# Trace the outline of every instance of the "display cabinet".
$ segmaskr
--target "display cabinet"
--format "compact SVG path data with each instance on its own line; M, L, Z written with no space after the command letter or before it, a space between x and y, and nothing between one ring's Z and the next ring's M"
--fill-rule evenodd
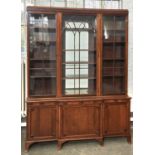
M128 10L77 9L38 7L27 7L27 20L28 24L27 33L27 45L28 49L27 56L27 85L28 90L27 107L27 133L25 146L25 150L28 150L30 145L36 142L51 141L56 141L59 150L65 141L76 140L94 139L98 141L102 144L105 137L125 136L129 142L131 142L130 129L130 98L127 91L128 65Z

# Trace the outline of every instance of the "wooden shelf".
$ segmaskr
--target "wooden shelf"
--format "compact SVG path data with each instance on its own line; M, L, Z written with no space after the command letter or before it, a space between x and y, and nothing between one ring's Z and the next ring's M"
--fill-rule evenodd
M30 68L30 70L56 70L56 68Z
M117 59L113 58L104 58L103 61L124 61L126 59L122 58L115 58Z
M77 67L73 68L75 67L72 68L70 67L66 67L66 69L90 69L88 67L84 68L86 67L80 67L82 68Z
M84 76L67 76L62 78L63 80L70 79L80 79L78 80L83 79L96 79L96 77L92 77Z
M110 68L114 69L118 68L116 69L120 68L124 68L124 66L119 67L113 66L115 67L111 66L113 67L107 67L103 66L104 69Z
M89 49L74 49L76 50L72 49L74 50L70 49L65 49L67 50L63 49L63 52L75 52L73 51L77 52L81 51L79 52L96 52L96 49L91 49L93 50Z
M103 43L104 45L109 44L125 44L127 42L123 41L105 41L104 39Z
M115 77L113 78L120 77L124 77L124 75L103 75L103 79L105 77Z
M56 59L41 59L37 58L39 59L35 58L30 58L30 61L56 61Z
M64 62L61 64L97 64L94 62L90 62L82 61L78 62L72 61L74 62L70 61L71 62L67 61L69 62Z
M104 94L105 92L107 96L114 95L124 95L126 93L124 91L116 92L106 92L105 90Z
M106 29L106 31L107 31L110 32L108 31L115 32L124 32L125 34L125 29ZM104 29L103 30L104 32Z
M39 44L56 44L56 41L34 41L34 43Z
M30 78L55 78L57 77L52 75L49 75L45 76L30 76Z
M94 32L94 29L90 28L64 28L64 30L69 31L90 31Z
M56 28L48 27L35 27L31 26L30 29L41 30L47 30L56 31ZM49 31L49 33L50 33L50 32Z
M74 90L72 91L76 90L80 90L78 89L82 90L87 89L88 91L88 87L84 88L67 88L64 90Z
M43 96L48 96L46 97L51 96L55 96L57 95L52 95L52 93L50 94L33 94L35 95L31 94L32 97L36 97L34 96L38 97Z

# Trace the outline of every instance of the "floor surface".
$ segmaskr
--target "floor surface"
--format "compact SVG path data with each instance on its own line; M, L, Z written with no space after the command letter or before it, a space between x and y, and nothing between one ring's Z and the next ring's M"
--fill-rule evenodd
M25 131L25 128L22 128L21 133L21 155L133 155L133 146L132 144L128 144L126 138L121 137L119 138L105 138L104 142L104 146L101 146L98 142L94 140L78 141L72 141L64 143L64 144L61 150L59 152L57 149L57 143L55 142L49 142L35 143L30 147L29 152L25 153L24 150Z

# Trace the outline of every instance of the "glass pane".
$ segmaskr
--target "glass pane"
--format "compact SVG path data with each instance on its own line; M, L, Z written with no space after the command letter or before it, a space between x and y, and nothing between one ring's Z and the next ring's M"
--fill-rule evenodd
M115 17L116 23L116 27L115 25L116 29L117 30L125 30L125 17L121 16L117 16Z
M65 7L65 1L67 0L30 0L34 2L32 3L36 6L50 6L48 7L52 6L63 7Z
M103 76L103 93L104 95L117 94L124 94L125 90L125 75L124 71L125 63L125 54L124 56L125 50L125 17L121 16L104 16L103 19L104 22L103 29L104 34L103 32L104 37L103 42L103 72L102 70Z
M90 94L95 94L96 90L96 83L95 79L96 69L96 51L95 46L96 40L95 35L96 37L95 30L95 17L89 15L86 19L84 16L64 16L63 19L63 40L65 40L63 43L63 74L63 94L66 95ZM93 91L89 91L89 89L91 90ZM92 65L93 67L90 66Z
M80 8L97 8L114 9L121 9L122 7L122 0L25 0L29 2L28 3L27 5L43 6L47 6L52 7L50 6L63 7Z
M91 64L95 64L96 62L96 53L94 52L89 52L89 63Z
M61 7L65 7L65 1L67 0L51 0L51 4L52 6Z
M125 41L125 17L120 16L116 16L115 19L115 28L116 32L115 37L116 42L123 41Z
M74 55L75 53L71 51L68 52L67 50L65 56L65 60L66 62L73 61L74 61Z
M88 51L80 51L80 61L84 61L87 62L88 60Z
M103 50L104 52L104 59L113 59L114 57L113 45L112 47L110 43L109 45L105 45Z
M118 59L124 59L124 55L125 47L124 45L117 45L115 49L115 58Z
M122 6L122 0L103 0L103 8L108 9L120 9Z
M66 77L73 77L74 75L74 69L66 69Z
M55 19L55 15L33 14L31 14L29 19L29 23L30 37L29 36L30 42L30 95L33 96L49 96L56 95L56 32Z
M83 0L66 0L67 2L67 7L81 8L83 8Z
M85 0L85 8L101 8L101 0Z
M88 32L80 32L80 49L88 49L88 40L89 42L88 37Z
M124 79L123 77L116 77L114 80L114 87L115 85L114 90L115 94L120 94L125 93Z
M96 64L91 64L90 66L89 64L89 68L88 72L89 76L91 79L95 79L96 75Z
M34 5L39 6L50 6L50 0L32 0L34 1Z
M66 82L66 88L74 88L74 80L72 79L67 79Z
M104 77L103 82L103 93L104 95L108 95L113 94L113 77Z
M88 80L86 79L80 79L80 88L88 88Z
M90 78L88 82L88 87L90 87L86 90L88 90L88 94L94 94L94 90L96 89L96 79L93 77L94 78Z
M65 39L67 40L65 40L66 44L65 46L67 51L67 49L72 49L73 50L75 46L75 49L78 49L78 44L79 46L78 42L79 38L78 40L78 33L75 33L74 35L74 33L70 31L66 31L66 35L65 33L66 37ZM74 38L76 40L76 44L74 44Z

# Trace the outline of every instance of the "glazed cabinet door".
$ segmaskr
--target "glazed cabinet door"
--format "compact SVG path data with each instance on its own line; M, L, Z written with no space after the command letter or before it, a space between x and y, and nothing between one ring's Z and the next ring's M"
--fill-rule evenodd
M62 132L61 138L78 138L95 137L99 137L100 135L100 120L101 111L100 113L101 107L100 109L100 104L93 104L93 101L73 101L75 102L70 102L64 103L64 104L61 109L61 119L62 117L61 126L61 134Z
M127 57L126 51L127 47L127 31L126 29L127 21L125 16L121 16L110 15L106 16L103 16L103 45L102 64L102 82L103 80L102 87L102 91L103 95L116 95L114 94L124 95L126 92L126 80L127 74L126 76L127 64L126 65Z
M88 15L87 17L74 14L75 15L64 15L62 24L63 28L62 35L63 40L62 41L62 73L62 94L66 96L69 95L96 95L96 27L95 23L96 19L95 16L90 16Z
M28 95L32 97L36 97L40 96L47 97L56 96L56 19L55 14L35 14L33 13L28 15L28 48L28 79L29 77L28 86Z
M119 102L115 101L117 102L111 102L111 103L109 102L105 103L105 111L104 128L104 134L109 136L112 135L125 135L129 133L129 103L127 102Z
M28 139L55 139L56 137L56 106L52 106L46 105L44 106L40 105L38 106L34 106L28 107L28 133Z

